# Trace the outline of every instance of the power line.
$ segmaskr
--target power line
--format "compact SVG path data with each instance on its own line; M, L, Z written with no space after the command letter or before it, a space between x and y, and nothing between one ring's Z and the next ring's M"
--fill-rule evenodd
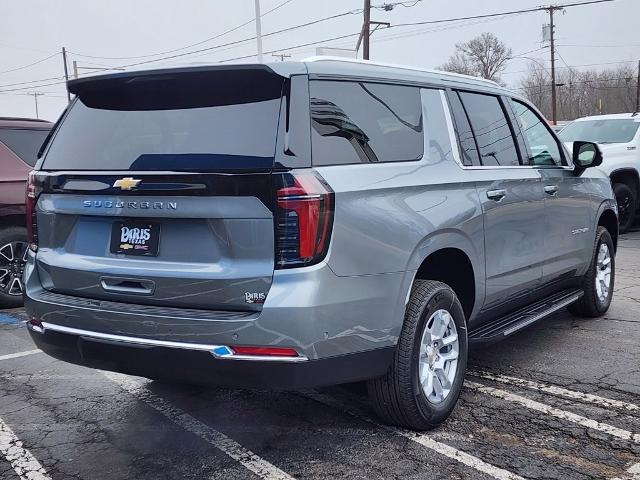
M169 59L178 58L185 56L204 52L252 41L256 39L256 36L252 36L244 39L192 51L155 59L124 65L120 65L119 68L127 68ZM290 27L289 27L262 35L263 38L279 34L317 24L322 22L349 15L359 13L358 9L346 12L345 12ZM255 53L246 57L249 58L255 56ZM287 48L276 50L277 51L284 50ZM271 52L263 52L267 54Z
M0 71L0 74L3 74L12 72L28 68L44 62L60 54L60 52L56 52L46 57L29 64L2 71Z
M546 10L549 7L537 7L535 8L471 16L416 22L392 25L390 28L400 28L410 26L435 24L478 19L484 19L528 13ZM244 43L255 40L255 36L239 40L192 51L155 59L118 66L113 68L127 68L167 60L214 50ZM266 37L290 31L348 15L361 13L362 9L356 9L302 24L297 25L262 35ZM275 53L279 52L330 41L352 37L359 34L348 34L320 41L303 44L292 47L286 47L272 50L264 53ZM51 78L1 85L0 88L36 83L44 81L59 80L64 77L51 77ZM556 6L559 8L588 4L610 2L616 0L592 0L587 2L565 4ZM3 91L15 91L59 84L65 82L54 82L45 84L26 87L9 89ZM252 54L224 60L222 61L231 61L255 57L256 55Z
M104 57L92 55L86 55L71 51L70 52L79 57L106 60L132 60L153 57L173 53L204 44L238 30L243 27L252 23L255 22L255 18L251 18L251 19L243 23L232 28L201 41L178 48L146 55L134 56L111 57L105 56ZM294 0L285 0L285 1L277 5L271 9L265 12L261 16L261 18L275 11Z
M111 68L115 70L157 62L170 59L178 58L199 53L206 52L255 40L257 36L253 36L247 38L197 50L155 59L123 65L119 65ZM353 10L344 12L301 24L296 25L272 32L263 35L263 38L279 34L317 24L326 21L352 14L358 14L359 10ZM58 76L28 81L12 83L0 85L0 88L37 83L42 82L47 82L55 80L61 80L65 78L64 76ZM53 85L57 83L49 83L42 85L37 85L36 87ZM250 55L245 58L250 58L256 55ZM274 51L287 50L285 48ZM34 88L34 86L24 87L26 88ZM11 91L18 89L12 89Z

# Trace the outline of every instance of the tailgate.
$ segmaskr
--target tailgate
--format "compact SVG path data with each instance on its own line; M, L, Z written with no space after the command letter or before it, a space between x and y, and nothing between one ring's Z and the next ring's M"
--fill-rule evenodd
M37 173L43 187L36 206L38 242L36 264L43 286L51 291L90 298L162 306L253 311L260 310L271 285L274 268L274 227L270 177L273 171L284 78L262 65L119 74L78 81L69 85L77 96L56 132Z
M43 286L51 291L98 299L180 307L238 310L259 310L270 287L274 266L273 220L271 211L256 197L219 196L215 197L86 195L42 194L37 207L39 238L37 266ZM157 226L157 251L132 254L137 240L131 236L132 229L143 225ZM122 243L123 223L125 235L127 242ZM122 245L134 246L128 251Z

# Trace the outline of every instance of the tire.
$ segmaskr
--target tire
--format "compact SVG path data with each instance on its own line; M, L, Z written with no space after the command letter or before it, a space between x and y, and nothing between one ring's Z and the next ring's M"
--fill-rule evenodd
M22 272L24 268L24 257L26 253L27 243L27 233L25 227L8 227L0 230L0 308L16 308L23 305L23 297Z
M615 254L613 242L610 233L604 227L600 226L597 229L594 251L590 266L584 278L583 288L584 294L582 298L568 307L569 311L576 316L585 317L598 317L603 315L608 310L612 299L615 281ZM599 280L607 270L603 266L604 262L600 262L602 250L607 250L609 254L609 283L606 295L604 295L603 287ZM600 282L600 288L596 283Z
M633 225L636 217L635 213L637 200L634 191L627 185L623 183L616 183L613 187L616 200L619 212L619 233L626 233Z
M425 430L434 428L443 423L452 412L457 402L463 384L467 361L467 332L464 311L453 290L444 283L434 281L416 280L412 290L401 332L392 364L385 375L368 381L367 389L375 411L383 421L389 424L417 430ZM427 348L423 345L423 337L433 339L425 330L430 330L430 324L435 328L437 319L441 324L449 325L439 337L447 341L451 341L451 332L457 332L457 358L448 393L440 399L430 397L436 394L436 383L443 384L433 379L433 388L423 388L420 380L423 372L433 372L425 364L449 355L455 346L446 346L439 349ZM441 311L449 313L449 320L438 320L447 318ZM454 361L449 361L449 374ZM437 362L433 367L438 370ZM441 372L445 375L446 367ZM451 328L452 323L456 329Z

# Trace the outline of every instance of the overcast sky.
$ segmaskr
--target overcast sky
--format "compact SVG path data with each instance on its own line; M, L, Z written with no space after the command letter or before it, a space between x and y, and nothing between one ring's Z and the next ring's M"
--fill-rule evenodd
M104 2L81 0L3 0L0 24L0 116L35 116L33 92L45 93L38 97L40 118L55 120L66 104L65 86L59 79L63 74L62 55L53 55L64 46L69 50L69 67L75 59L83 76L90 72L86 67L114 67L155 59L160 57L124 58L150 55L198 43L252 19L254 15L254 0L111 0ZM493 32L513 49L514 55L523 54L549 65L549 49L540 50L542 25L548 22L548 13L536 12L521 15L436 25L401 27L378 31L372 36L371 56L373 60L433 68L444 62L453 51L455 43L467 40L485 31ZM640 0L616 0L609 3L572 7L557 15L556 32L559 53L567 64L580 69L589 64L609 64L615 62L637 62L640 57L640 39L637 34L640 15ZM543 0L423 0L408 9L414 0L410 0L390 11L373 10L372 19L393 24L462 17L537 7ZM296 60L315 54L316 46L297 48L290 47L359 32L363 15L359 12L263 39L264 51L279 49ZM362 8L362 0L289 0L284 6L262 17L263 34L333 15ZM256 54L255 40L232 46L147 64L145 68L215 62ZM244 39L256 35L254 22L235 31L208 42L161 56L174 55ZM509 86L516 86L529 60L521 58L510 61L503 78ZM356 36L345 39L325 42L321 45L354 49ZM263 14L286 0L261 0ZM54 57L30 67L6 72L43 59L49 55ZM575 3L582 0L557 0L556 4ZM264 61L278 60L268 53ZM384 0L372 0L373 5L382 5ZM559 58L558 67L567 68ZM256 61L255 56L241 61ZM386 0L391 4L400 0Z

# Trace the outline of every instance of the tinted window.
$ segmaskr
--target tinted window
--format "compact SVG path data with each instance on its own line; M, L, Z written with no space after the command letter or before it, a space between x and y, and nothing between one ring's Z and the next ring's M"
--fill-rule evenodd
M550 132L548 128L535 113L526 105L518 101L513 101L514 110L526 142L529 156L529 163L536 165L551 165L562 166L562 158L556 138Z
M480 153L482 164L487 165L516 166L520 164L518 154L507 118L498 97L489 95L461 92L460 95L474 132Z
M420 92L419 88L367 83L324 81L315 81L310 84L312 126L312 155L314 165L326 165L419 160L423 154L423 132Z
M470 166L477 166L481 164L478 152L469 121L457 93L455 91L449 96L450 104L456 127L463 165Z
M203 171L221 169L254 169L269 168L273 166L280 102L280 90L276 98L253 101L248 97L244 103L230 104L222 97L220 106L212 105L196 108L176 108L129 110L88 107L80 98L74 103L51 144L43 165L45 169L114 170L152 170Z
M12 129L0 129L0 141L6 145L10 149L27 164L34 166L37 160L37 152L48 134L48 130Z
M632 141L640 125L640 117L633 119L620 119L598 120L577 121L570 124L563 129L559 135L560 139L564 142L583 141L587 141L599 143L628 143Z

